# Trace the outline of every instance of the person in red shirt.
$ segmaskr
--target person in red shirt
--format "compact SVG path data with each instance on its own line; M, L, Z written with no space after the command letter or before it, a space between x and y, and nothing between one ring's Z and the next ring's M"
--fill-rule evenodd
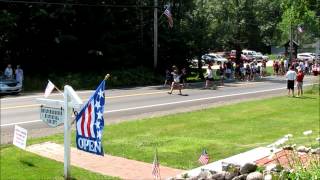
M302 90L303 86L303 82L304 74L301 68L298 69L297 80L296 78L297 83L298 95L298 97L303 95L303 88Z

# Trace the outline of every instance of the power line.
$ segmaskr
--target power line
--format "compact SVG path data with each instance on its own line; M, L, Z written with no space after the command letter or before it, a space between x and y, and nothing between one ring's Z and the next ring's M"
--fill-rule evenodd
M70 6L76 6L93 7L102 7L119 8L158 8L161 6L145 6L132 4L124 5L106 4L93 4L75 3L66 3L52 2L48 2L30 1L29 1L11 0L0 0L0 2L5 3L22 4L31 4L48 5L52 5L65 6L69 5Z

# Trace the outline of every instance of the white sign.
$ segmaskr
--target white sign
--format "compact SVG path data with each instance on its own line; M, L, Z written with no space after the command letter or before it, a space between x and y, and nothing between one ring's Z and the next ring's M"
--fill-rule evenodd
M54 127L55 127L63 123L64 119L63 114L64 114L62 106L61 108L48 107L42 106L41 105L40 114L40 119L44 121L43 122L47 123L49 126Z
M17 125L15 125L14 135L13 140L13 144L18 147L22 149L25 149L26 148L27 136L27 130Z

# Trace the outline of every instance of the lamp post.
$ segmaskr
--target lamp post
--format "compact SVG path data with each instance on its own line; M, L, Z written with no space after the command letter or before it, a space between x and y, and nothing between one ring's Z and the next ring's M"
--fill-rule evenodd
M157 67L158 55L158 0L154 0L154 69L158 68Z

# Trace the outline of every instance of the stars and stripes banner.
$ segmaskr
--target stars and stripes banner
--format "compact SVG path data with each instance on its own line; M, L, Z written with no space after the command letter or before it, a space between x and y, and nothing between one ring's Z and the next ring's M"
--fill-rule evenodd
M203 165L204 165L208 164L209 160L209 158L208 154L205 149L202 151L201 157L200 155L198 162L202 164Z
M163 14L167 17L169 26L171 29L173 26L173 19L172 14L170 10L170 6L167 6Z
M161 179L160 172L160 170L158 158L157 150L156 150L153 163L152 170L152 174L155 180L156 179Z
M104 156L104 154L101 140L104 126L104 120L103 116L104 112L105 96L104 98L105 84L105 80L103 80L98 87L87 103L78 114L76 118L76 140L77 148L84 151L95 154Z

